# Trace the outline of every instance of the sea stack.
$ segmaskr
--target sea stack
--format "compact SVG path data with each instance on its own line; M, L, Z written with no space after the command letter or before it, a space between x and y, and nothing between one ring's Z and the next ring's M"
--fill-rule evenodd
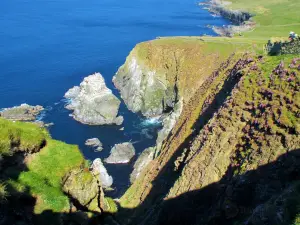
M73 110L72 117L76 120L84 124L95 125L114 124L121 125L123 122L123 117L118 115L119 105L120 107L120 101L112 92L106 85L104 79L100 73L96 73L85 78L80 84L80 86L76 86L72 88L66 93L64 97L70 100L70 103L65 107L70 110Z

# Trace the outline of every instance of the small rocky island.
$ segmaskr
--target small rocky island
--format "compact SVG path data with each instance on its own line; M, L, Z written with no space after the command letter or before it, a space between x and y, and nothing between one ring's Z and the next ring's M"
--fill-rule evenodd
M80 86L75 86L67 91L64 97L70 100L70 103L65 107L70 110L73 110L72 117L76 120L84 124L95 125L113 124L120 125L123 123L123 117L118 115L120 101L112 92L106 85L104 79L100 73L96 73L85 78L80 84Z
M6 119L18 121L32 121L36 120L37 116L44 110L43 106L38 105L34 106L33 106L26 104L21 104L20 106L16 106L11 108L6 108L1 111L0 112L0 116Z
M129 163L134 156L135 154L135 150L133 146L130 142L124 142L126 143L116 144L111 150L111 152L109 157L105 159L105 162L109 164L114 164Z

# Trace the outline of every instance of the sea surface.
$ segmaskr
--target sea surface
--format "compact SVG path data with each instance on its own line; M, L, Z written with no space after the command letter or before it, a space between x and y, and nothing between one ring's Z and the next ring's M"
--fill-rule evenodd
M124 132L117 126L90 126L81 124L75 121L68 115L72 112L65 109L64 93L70 88L80 83L84 77L99 71L104 77L108 86L119 97L118 91L114 87L111 81L119 66L123 64L131 49L139 42L154 39L159 36L179 36L215 35L208 25L220 25L229 24L226 20L212 15L198 5L199 1L190 0L62 0L0 0L0 108L11 107L23 103L43 105L46 109L38 119L48 122L53 122L54 126L49 129L53 138L72 144L78 144L86 159L92 160L98 157L106 159L113 144L129 141L133 142L138 156L146 148L154 145L158 130L161 126L157 121L148 120L127 110L123 102L119 113L125 117ZM131 164L123 165L107 165L108 172L113 176L115 190L108 194L114 197L120 196L129 185L129 177L134 160ZM104 148L103 152L95 152L84 145L85 139L97 137L103 142Z

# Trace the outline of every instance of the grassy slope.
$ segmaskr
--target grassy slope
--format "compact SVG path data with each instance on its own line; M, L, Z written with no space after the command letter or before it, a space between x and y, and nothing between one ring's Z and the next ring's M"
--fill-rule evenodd
M10 149L10 145L15 142L19 142L18 150L29 152L40 150L39 152L27 157L25 164L29 171L21 171L17 180L10 179L5 182L17 191L21 192L25 190L29 190L30 194L37 198L37 201L35 207L35 213L40 213L44 210L48 209L57 212L65 211L69 209L69 201L66 195L64 195L61 189L61 181L64 175L72 169L72 168L77 167L84 163L84 159L77 146L67 144L51 139L48 133L37 125L29 123L16 122L14 123L0 118L0 137L1 154L5 156L15 154ZM46 141L46 146L39 150L40 145L44 141Z

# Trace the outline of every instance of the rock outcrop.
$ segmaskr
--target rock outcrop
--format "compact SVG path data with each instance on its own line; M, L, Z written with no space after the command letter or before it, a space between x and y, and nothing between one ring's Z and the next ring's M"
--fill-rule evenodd
M103 146L101 142L98 138L90 138L92 139L87 139L85 143L86 146L89 146L95 148L95 151L101 151L103 150Z
M229 20L234 24L220 27L214 26L213 29L216 33L222 36L225 36L232 37L234 34L243 32L248 31L254 28L256 24L251 19L253 15L246 11L240 10L233 10L228 7L228 6L232 3L228 1L212 0L211 1L204 3L199 3L202 5L208 5L209 7L209 11L215 14L221 15L223 17Z
M202 42L198 40L181 38L173 39L164 38L138 44L131 52L127 58L125 64L120 67L113 79L114 86L121 91L121 96L128 108L134 112L141 112L144 116L149 117L158 116L171 111L181 97L185 102L192 96L197 86L201 84L209 73L221 63L221 58L216 57L217 52L213 52L207 57L203 55ZM215 64L208 68L204 66L211 58L215 58ZM207 70L205 74L203 70Z
M0 112L0 116L6 119L18 121L32 121L36 120L37 116L45 109L41 106L37 105L38 106L33 106L26 104L20 104L22 105L10 108L6 108L1 111Z
M134 157L135 153L135 149L133 145L129 142L124 142L126 143L117 144L111 149L110 156L104 160L106 161L104 162L111 164L116 164L129 163L132 158Z
M100 158L98 158L93 161L91 168L93 175L98 177L99 179L100 184L103 188L107 188L111 187L113 183L113 179L112 176L109 175Z
M64 177L63 182L63 191L67 193L74 199L79 202L80 205L92 211L96 211L101 212L101 209L99 205L98 207L98 198L100 198L101 194L99 190L101 188L96 177L93 176L90 172L91 171L86 171L80 168L78 168L71 171ZM102 201L104 201L103 198Z
M134 165L134 169L132 173L130 175L130 182L132 183L136 180L143 170L145 168L146 168L149 163L153 160L155 151L155 147L150 147L146 149L140 154L140 155L136 161Z
M74 119L82 123L87 124L93 125L114 124L121 125L123 122L123 117L121 116L118 117L118 112L120 104L120 100L114 95L111 90L106 87L104 79L100 73L96 73L85 78L81 84L72 88L63 96L71 101L66 107L68 109L73 111L72 115Z

